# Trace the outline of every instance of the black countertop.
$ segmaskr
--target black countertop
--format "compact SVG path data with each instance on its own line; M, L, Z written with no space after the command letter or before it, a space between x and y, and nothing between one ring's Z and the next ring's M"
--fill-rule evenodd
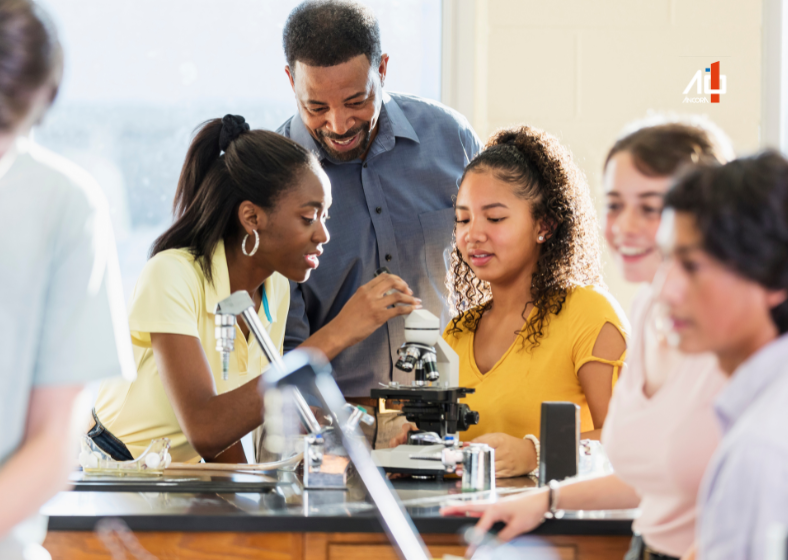
M116 480L83 478L81 473L74 476L77 491L61 492L43 507L42 513L49 516L49 531L92 531L99 519L107 517L121 518L133 531L178 531L193 532L216 531L247 532L341 532L362 533L383 531L375 510L360 484L354 482L348 491L304 490L295 473L279 472L270 476L260 475L197 474L144 481L120 482ZM442 505L468 500L490 499L490 493L461 493L458 480L426 481L404 479L391 481L419 531L425 534L454 534L473 523L472 519L460 517L440 517L439 510ZM545 521L534 534L595 535L631 535L631 523L637 513L631 509L599 512L566 512L563 519ZM497 496L527 491L535 485L531 479L523 478L498 480Z

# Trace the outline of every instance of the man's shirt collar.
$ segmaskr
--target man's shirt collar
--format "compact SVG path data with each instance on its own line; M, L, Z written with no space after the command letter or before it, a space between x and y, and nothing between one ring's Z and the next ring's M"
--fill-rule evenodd
M378 131L366 158L370 158L380 153L393 149L397 138L403 138L419 143L419 139L413 127L395 100L387 93L383 91L383 103L378 122ZM326 159L336 164L349 163L337 161L330 157L318 142L313 138L300 117L300 113L296 113L293 117L290 130L291 139L315 153L320 160ZM360 161L357 159L352 162Z

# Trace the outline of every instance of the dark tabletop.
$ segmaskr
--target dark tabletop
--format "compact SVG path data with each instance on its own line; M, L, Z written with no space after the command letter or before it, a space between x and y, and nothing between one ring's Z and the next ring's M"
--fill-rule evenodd
M353 480L348 491L322 490L304 490L295 473L279 472L270 475L180 474L152 480L127 480L97 479L75 473L76 491L61 492L43 507L42 513L49 516L49 531L92 531L98 519L108 517L120 518L134 531L152 531L315 532L383 532L373 506L360 483ZM455 534L474 522L470 519L459 517L440 517L439 510L442 505L468 500L490 499L490 493L462 493L457 479L423 481L404 479L391 482L419 531L425 534ZM631 509L599 512L566 512L563 519L547 521L536 530L536 534L592 535L631 535L631 523L637 513ZM535 485L530 478L499 479L496 492L499 496L528 491Z

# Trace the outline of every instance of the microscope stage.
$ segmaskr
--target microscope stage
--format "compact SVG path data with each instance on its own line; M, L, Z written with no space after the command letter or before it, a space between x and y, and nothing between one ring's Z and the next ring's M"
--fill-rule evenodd
M437 403L448 402L456 402L467 395L475 392L475 389L462 387L418 386L401 386L397 387L389 387L371 390L371 397L377 399L382 399L398 401L423 401Z

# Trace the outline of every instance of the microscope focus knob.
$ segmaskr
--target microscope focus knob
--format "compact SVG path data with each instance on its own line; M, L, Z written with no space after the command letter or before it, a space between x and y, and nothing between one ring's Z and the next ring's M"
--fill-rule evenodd
M465 431L472 425L477 425L479 422L479 413L470 409L467 404L461 403L459 407L458 431Z

